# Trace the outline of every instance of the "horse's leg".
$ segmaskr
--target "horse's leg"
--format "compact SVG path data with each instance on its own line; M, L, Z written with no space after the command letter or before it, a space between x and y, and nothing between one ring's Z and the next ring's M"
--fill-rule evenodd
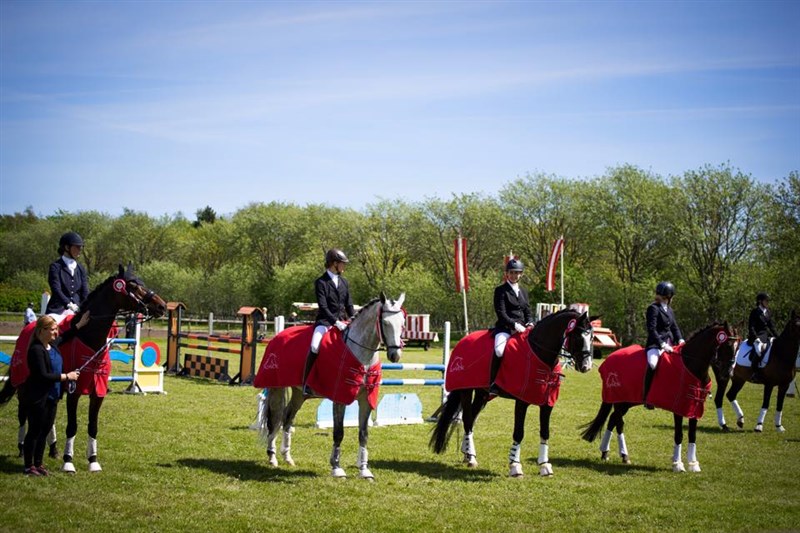
M289 403L285 409L282 423L283 431L282 442L280 450L285 462L293 467L295 463L291 455L291 440L294 422L296 415L302 406L306 399L300 387L291 387L291 397Z
M357 463L359 470L359 476L363 479L374 481L374 476L368 467L368 453L367 449L368 439L368 428L372 409L369 403L366 390L362 389L358 397L359 409L359 447Z
M778 393L777 398L776 411L774 420L776 429L779 432L785 432L785 429L782 425L782 412L785 398L789 387L789 383L778 386Z
M98 423L99 414L104 398L91 394L90 399L88 421L88 431L87 454L87 458L89 462L89 472L98 472L102 470L101 466L97 460L97 445Z
M25 437L26 431L26 425L27 413L24 407L24 403L20 400L18 403L18 408L17 413L19 426L18 431L18 450L19 454L18 457L23 457L23 445Z
M697 424L698 422L696 418L689 418L688 438L689 442L687 448L687 461L690 472L701 472L700 466L697 457L696 442Z
M539 455L537 461L540 471L540 476L548 476L553 475L552 466L549 461L549 445L548 447L550 418L553 408L547 405L541 405L539 414L540 431L540 438Z
M774 385L769 384L765 384L764 388L762 406L755 426L754 431L759 433L763 431L763 423L765 419L769 406L772 392Z
M674 418L674 449L672 461L673 472L686 472L682 459L682 452L683 430L682 425L683 417L677 414L673 414Z
M340 465L341 455L341 445L344 435L344 420L346 405L338 403L333 403L333 445L330 460L330 465L332 469L331 475L336 478L346 478L346 473Z
M515 404L513 440L509 453L509 475L512 477L523 477L523 472L520 456L520 451L521 443L524 438L524 428L527 411L529 404L516 399Z
M737 427L741 429L744 427L744 414L736 399L739 392L743 387L745 383L745 380L734 376L731 381L732 381L731 387L726 394L726 397L730 402L737 417Z
M617 414L617 423L615 427L617 433L618 447L619 453L623 464L631 464L624 434L624 418L631 406L631 404L617 404L616 408Z
M726 389L730 380L728 379L721 379L717 378L717 390L714 397L714 401L717 414L718 424L722 430L726 432L730 430L726 423L723 407L723 401Z
M73 461L74 451L74 443L77 432L77 409L80 396L77 392L67 395L66 406L67 404L67 415L66 438L64 449L62 471L69 473L75 473L76 471Z
M477 415L473 410L473 394L477 394L477 391L467 390L461 395L462 420L464 431L464 436L462 442L461 449L463 456L463 461L470 467L477 467L478 463L476 457L476 451L473 434L474 425Z

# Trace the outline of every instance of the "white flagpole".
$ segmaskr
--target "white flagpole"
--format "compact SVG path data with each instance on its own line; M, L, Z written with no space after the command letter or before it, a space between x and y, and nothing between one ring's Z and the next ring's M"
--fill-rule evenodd
M467 311L467 307L466 292L462 284L462 288L463 306L464 313L465 329L465 334L469 334L468 318Z
M560 259L561 277L561 305L564 306L564 250L565 246L564 245L563 237L562 235L561 255Z

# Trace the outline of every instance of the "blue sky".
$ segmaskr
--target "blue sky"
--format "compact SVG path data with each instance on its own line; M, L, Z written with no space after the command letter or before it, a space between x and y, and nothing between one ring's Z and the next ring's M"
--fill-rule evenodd
M536 172L579 178L601 175L610 166L629 162L666 176L726 161L764 182L774 182L800 168L800 2L269 2L149 1L57 2L0 0L0 214L11 214L29 207L46 216L58 210L100 210L117 216L125 207L157 216L182 212L190 218L206 204L225 215L252 202L322 203L359 209L380 198L414 200L472 192L491 194L514 178Z

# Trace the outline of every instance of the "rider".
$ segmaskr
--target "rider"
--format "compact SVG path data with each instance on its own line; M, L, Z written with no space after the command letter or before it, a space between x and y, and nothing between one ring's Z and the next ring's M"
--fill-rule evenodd
M51 290L51 297L47 305L46 314L54 314L59 315L67 312L76 313L80 310L80 306L88 295L88 277L85 269L77 260L81 253L84 243L80 235L71 231L62 235L59 241L58 253L62 255L49 266L48 282Z
M507 262L505 269L506 275L506 281L495 288L493 301L497 320L494 330L494 350L491 367L490 378L490 389L497 392L494 382L501 363L507 342L513 333L520 333L525 331L526 327L532 325L532 317L527 290L519 286L519 281L522 276L524 265L520 260L513 258Z
M649 305L646 311L646 318L647 338L646 353L648 366L644 383L643 402L648 409L653 409L652 405L647 404L647 397L660 356L666 351L672 353L674 344L681 345L685 343L676 321L674 313L670 305L675 292L675 286L670 281L662 281L656 285L656 293L654 302Z
M311 369L318 355L321 340L325 333L334 326L343 331L347 326L346 322L355 314L349 290L348 282L342 275L349 260L342 250L334 248L327 251L325 257L326 270L320 277L315 280L315 291L318 307L314 330L303 376L304 393L311 396L311 390L307 387L306 382Z
M771 313L768 307L770 298L768 294L764 292L759 292L756 298L757 306L751 311L748 321L748 344L753 347L750 353L750 358L754 373L758 371L759 366L770 344L770 339L778 336L775 325L772 319Z

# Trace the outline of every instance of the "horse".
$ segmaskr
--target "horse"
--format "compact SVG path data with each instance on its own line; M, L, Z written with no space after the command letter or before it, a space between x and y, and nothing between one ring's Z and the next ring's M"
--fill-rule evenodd
M593 331L589 315L570 309L565 309L542 318L532 329L512 335L508 342L495 382L499 397L515 400L514 428L509 456L509 476L523 477L520 455L528 406L539 405L540 439L538 462L540 476L548 476L554 474L549 459L550 418L563 375L559 363L562 353L573 361L576 369L584 374L592 368L592 341ZM493 351L492 330L481 330L462 339L454 348L448 368L446 388L450 393L440 409L440 414L428 445L437 454L445 452L459 414L462 414L464 433L461 448L464 461L469 468L478 466L473 430L477 418L495 391L489 389L489 367ZM459 382L458 373L475 367L475 378Z
M762 433L764 420L769 407L773 387L778 387L777 407L774 419L776 431L785 432L782 422L782 413L784 401L787 391L794 378L796 371L796 359L800 345L800 315L793 309L791 315L782 332L771 344L768 362L759 372L764 388L762 406L754 430ZM718 424L723 431L729 431L723 412L723 396L730 380L732 384L726 395L737 416L737 427L741 429L744 425L744 414L736 399L739 392L747 381L753 382L754 368L737 365L732 372L715 372L718 387L714 400L717 411Z
M166 304L162 298L146 287L140 279L135 276L131 264L125 270L120 264L118 274L109 277L92 291L82 305L81 311L70 319L77 321L85 314L89 314L88 322L76 332L74 339L66 342L60 348L64 361L64 373L79 369L81 374L76 388L74 382L70 383L67 398L67 441L64 451L62 471L75 474L73 461L74 439L77 432L77 405L82 392L90 394L87 458L90 472L97 472L102 470L97 458L96 436L99 413L107 387L109 377L110 361L108 353L109 337L119 311L142 314L144 320L163 315L166 310ZM27 342L18 341L12 362L11 377L6 383L7 388L13 381L19 384L27 378ZM25 334L29 340L35 323L27 325L20 338ZM0 402L9 395L4 388Z
M703 405L711 387L709 366L724 368L732 365L738 339L736 332L726 323L715 322L692 335L685 344L674 348L674 352L662 355L653 380L653 385L648 396L648 402L674 413L674 441L673 472L686 472L681 456L683 433L683 417L689 418L688 431L688 465L691 472L701 472L696 453L696 440L697 422L703 413ZM631 463L624 435L624 417L630 408L642 403L644 380L647 363L643 347L636 345L618 350L610 355L599 368L603 381L603 400L597 415L592 421L581 427L583 439L590 442L594 440L611 414L608 424L600 444L601 460L608 461L612 432L616 429L621 460L625 464Z
M319 356L308 377L308 382L312 390L333 401L333 445L330 458L331 474L333 478L346 478L347 474L340 464L341 446L344 436L345 407L355 399L359 402L359 447L357 464L360 478L373 481L374 477L368 466L368 424L377 399L381 375L378 351L381 344L385 345L388 359L397 363L402 357L402 331L405 321L405 314L402 307L405 297L404 293L396 300L390 300L382 292L380 297L369 302L356 314L343 332L333 327L322 340ZM284 461L294 467L295 462L291 455L291 439L295 417L307 398L303 392L302 371L314 326L298 326L281 331L267 346L253 386L267 389L267 405L265 415L261 418L260 433L265 443L270 466L278 466L275 443L279 430L283 429L280 451ZM290 390L291 396L287 405L287 395Z

